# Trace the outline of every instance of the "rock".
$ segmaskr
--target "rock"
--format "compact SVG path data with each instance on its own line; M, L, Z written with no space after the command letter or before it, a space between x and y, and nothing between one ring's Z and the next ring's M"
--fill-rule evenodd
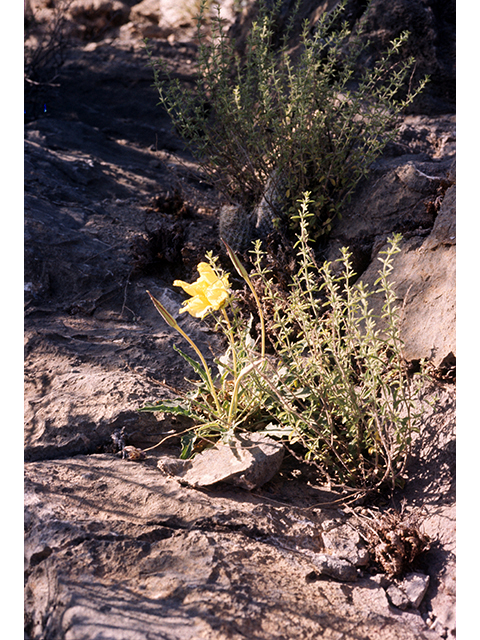
M181 482L193 487L200 487L209 486L218 482L226 482L250 490L260 487L273 478L280 468L284 453L282 444L270 438L257 433L235 435L228 443L220 443L211 448L205 450L190 460L177 460L159 461L159 468L175 477Z
M403 234L402 251L393 258L394 270L391 277L402 317L401 336L405 344L404 353L406 359L412 361L424 358L431 361L436 367L449 367L454 364L456 351L456 235L455 226L456 212L455 159L449 156L441 161L414 160L412 155L393 158L386 157L375 163L369 178L357 190L341 219L337 220L324 255L329 262L338 259L340 247L349 247L352 253L353 268L372 292L381 266L379 252L386 249L388 236L396 232ZM376 315L380 313L382 295L374 295L369 299Z
M136 29L141 33L144 38L156 38L167 39L173 32L173 28L168 24L161 23L161 19L160 0L145 0L133 6L131 10L130 18Z
M158 23L160 19L161 10L160 9L161 0L144 0L132 6L130 16L131 20L145 19L149 21L154 23Z
M429 585L430 579L428 575L413 573L406 576L399 586L407 597L411 606L415 608L419 607L425 595Z
M398 149L398 153L405 152L408 148L408 152L418 156L423 153L433 160L440 161L447 158L454 158L456 150L456 115L447 113L432 118L427 115L408 115L402 121L398 129L398 138L396 142L390 144L388 148Z
M74 0L72 4L66 8L76 26L74 30L75 35L84 39L97 38L113 28L126 24L129 20L130 8L127 3L119 0Z
M401 338L404 342L404 356L409 362L425 358L438 367L446 366L456 358L456 279L455 185L447 190L432 230L426 239L415 237L402 241L401 252L393 257L393 271L390 277L396 296L402 319L400 333ZM381 265L377 256L360 279L372 290ZM370 299L372 308L378 313L381 306L381 296L375 294Z
M221 640L300 638L307 640L337 635L349 640L439 640L419 616L390 609L383 590L364 580L341 582L356 570L353 566L332 556L329 560L320 554L317 563L296 535L296 549L290 549L292 531L314 531L324 519L332 520L335 512L320 512L315 519L307 517L303 509L266 504L263 498L232 487L227 492L202 491L180 486L175 480L158 473L152 462L134 464L105 454L26 463L25 487L26 632L31 640L47 637L65 640L87 640L107 634L110 640L163 637L168 640L195 640L201 636ZM325 579L309 578L313 571ZM329 566L336 579L326 575Z
M187 0L181 3L170 0L144 0L132 7L130 18L145 37L158 38L167 38L171 37L172 41L178 40L185 41L185 39L191 40L196 34L196 19L198 15L200 3L195 0ZM209 18L216 14L216 6L220 7L222 19L229 25L234 19L235 13L235 5L234 0L229 0L218 4L206 5L205 16Z
M369 562L369 553L358 532L351 526L347 523L335 526L327 531L322 531L322 538L324 546L327 552L344 559L356 567L366 566Z
M418 608L424 597L429 585L429 576L417 573L411 573L404 578L401 582L392 584L386 590L387 595L391 603L395 606L403 610L409 607Z
M424 250L429 249L433 251L442 246L448 247L456 245L456 185L452 185L446 192L442 202L432 230L430 234L422 246Z
M312 561L316 569L321 576L325 576L343 582L354 582L357 580L358 576L356 568L347 560L341 558L318 554L312 557Z
M62 353L51 339L49 345L57 350L49 357L49 373L45 373L40 383L31 364L45 344L35 336L30 336L25 371L26 397L25 416L25 459L36 460L63 455L94 452L102 445L111 444L111 434L124 426L129 434L158 429L158 422L154 415L138 413L139 403L151 401L151 386L144 376L127 374L118 370L114 376L109 375L101 366L90 364L79 369L74 357L67 352Z
M349 247L353 254L353 265L357 274L361 274L371 262L388 235L394 232L399 232L407 236L414 235L425 236L435 223L436 208L425 206L430 202L435 203L442 180L447 181L447 173L452 163L452 158L438 164L406 155L394 158L386 157L378 161L371 168L368 179L359 186L342 213L342 218L336 220L328 241L325 258L330 261L338 260L340 247Z
M410 603L409 599L403 590L399 588L399 586L395 584L391 584L386 590L387 596L391 604L399 609L404 610L408 607Z

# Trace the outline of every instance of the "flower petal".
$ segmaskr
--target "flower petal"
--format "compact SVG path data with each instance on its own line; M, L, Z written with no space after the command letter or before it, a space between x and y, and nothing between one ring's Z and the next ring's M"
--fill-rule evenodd
M187 294L192 296L196 295L196 291L195 282L194 284L190 284L180 280L176 280L173 282L173 286L177 286L182 288Z
M220 309L226 301L228 297L228 290L226 290L222 281L217 279L217 282L209 287L206 293L206 296L209 302L213 307L216 310Z
M228 276L224 276L220 279L209 264L202 262L197 266L200 276L192 285L180 280L174 280L174 286L179 286L189 295L193 297L190 300L186 301L180 313L188 311L192 316L202 318L211 310L218 310L224 305L228 298L229 294L229 285Z
M185 302L183 306L179 312L182 313L188 311L193 317L202 318L213 308L205 297L200 295L196 295Z
M215 273L213 269L209 264L203 262L198 264L197 269L200 274L202 280L202 278L210 285L215 283L219 278Z

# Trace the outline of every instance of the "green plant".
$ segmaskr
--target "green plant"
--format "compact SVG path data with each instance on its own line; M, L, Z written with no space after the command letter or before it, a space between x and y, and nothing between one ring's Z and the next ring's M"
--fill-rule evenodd
M288 292L279 291L272 274L262 266L264 255L259 240L255 246L255 268L250 276L229 247L228 252L237 272L243 277L255 298L261 323L260 347L253 342L233 294L227 295L228 277L216 267L213 257L209 256L209 282L200 279L192 285L176 281L194 298L186 302L186 309L199 318L211 310L219 311L217 327L226 335L229 346L226 356L219 360L219 375L214 379L198 349L194 346L202 362L197 362L182 353L200 377L193 393L176 403L160 403L143 407L144 411L162 411L190 416L196 423L184 443L183 456L190 456L195 440L229 436L237 429L251 429L286 438L292 447L300 443L307 460L317 465L328 480L366 490L399 480L407 463L413 433L418 427L422 411L420 402L423 374L407 375L399 332L400 317L390 279L393 255L399 251L400 235L393 236L381 260L382 266L374 289L384 297L380 317L374 316L368 300L371 294L361 283L355 283L348 250L343 249L340 275L334 275L330 262L317 267L309 243L310 197L306 192L297 215L298 230L297 239L298 262ZM167 322L191 342L168 312L152 297L155 306ZM267 354L267 336L274 353ZM265 319L267 309L271 309L271 318Z
M208 263L199 263L198 268L200 276L195 283L191 284L176 280L173 285L182 287L191 298L185 302L180 312L188 311L192 316L200 318L218 311L215 316L217 329L223 332L229 345L226 353L217 361L218 375L215 379L201 351L192 339L184 332L175 319L155 297L148 293L155 307L167 323L187 341L197 355L196 361L177 347L174 347L192 367L199 378L191 392L175 402L161 402L143 407L140 411L158 411L192 418L196 425L183 439L182 459L190 456L197 441L207 443L213 438L221 437L226 441L239 428L255 429L261 420L260 411L262 404L260 388L251 383L252 374L258 365L261 371L265 352L265 333L260 303L247 272L227 245L227 250L238 273L244 278L257 302L262 324L260 353L255 352L248 325L243 322L229 292L229 277L217 265L216 260L211 254L207 254Z
M256 246L256 280L262 289L262 298L273 310L273 321L269 326L269 337L274 346L278 362L260 375L264 391L270 393L270 413L277 422L290 429L290 442L300 441L307 451L306 457L319 465L327 478L358 487L380 486L388 480L393 484L401 477L408 459L413 432L417 430L422 413L420 399L423 377L421 373L413 378L407 373L400 336L400 312L395 303L395 294L389 279L394 254L399 251L400 235L396 234L389 241L389 248L380 254L382 266L372 293L360 282L355 283L348 250L343 247L340 262L342 269L340 275L335 275L330 262L317 267L309 244L308 220L313 216L308 212L309 194L305 194L298 217L300 229L296 246L298 253L298 266L287 296L279 294L269 272L261 268L262 254L260 246ZM368 299L373 293L382 294L383 302L380 317L375 317Z
M398 116L423 88L426 78L414 89L404 87L414 64L413 58L401 59L401 52L409 36L406 32L390 43L389 48L375 66L357 74L358 60L365 46L361 27L353 34L346 22L336 29L346 2L330 13L325 12L311 35L308 23L304 24L300 40L300 53L295 60L290 52L288 39L293 27L296 11L292 16L279 46L274 45L275 22L281 4L278 0L271 11L261 0L258 15L248 36L245 56L240 58L218 15L211 28L211 38L207 40L201 31L205 0L203 0L198 20L198 75L195 90L187 90L178 79L171 78L165 65L150 58L161 105L168 111L178 132L197 158L208 179L231 201L251 210L263 198L266 182L274 180L283 197L271 203L286 228L295 221L296 202L306 190L310 192L312 214L311 235L316 236L329 232L333 221L361 179L395 133L395 123Z

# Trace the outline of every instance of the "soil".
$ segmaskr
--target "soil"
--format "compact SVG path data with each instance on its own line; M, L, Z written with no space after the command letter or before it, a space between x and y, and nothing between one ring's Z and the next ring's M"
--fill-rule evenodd
M172 429L181 430L181 423L154 420L136 421L131 417L141 404L170 396L187 387L190 372L172 347L178 341L152 307L145 290L150 290L174 310L184 298L170 288L174 278L191 280L206 251L222 254L217 229L217 213L222 199L203 179L194 161L172 129L168 116L158 106L147 57L140 35L122 30L88 41L74 41L53 85L27 95L25 133L25 368L27 415L25 446L26 466L72 457L112 456L112 430L127 425L128 444L143 448L153 445ZM437 406L428 414L425 431L415 450L406 488L392 496L379 496L370 509L393 507L421 516L423 529L435 542L421 560L420 569L431 576L431 584L419 612L440 637L453 637L455 596L455 384L440 380L430 392L438 394ZM336 496L317 482L314 472L287 456L281 474L257 493L258 499L307 508ZM191 83L195 46L189 42L152 40L154 55L167 59L180 79ZM219 340L211 328L183 316L184 325L205 347L218 352ZM151 471L158 455L178 453L178 438L154 451L145 463ZM215 495L228 500L242 491L220 488Z

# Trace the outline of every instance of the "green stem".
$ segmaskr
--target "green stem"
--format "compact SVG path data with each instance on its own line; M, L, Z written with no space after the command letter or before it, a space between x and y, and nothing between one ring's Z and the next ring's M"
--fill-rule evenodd
M265 325L263 313L260 301L246 270L236 255L226 242L222 238L230 258L240 276L245 280L251 291L257 305L261 326L261 358L264 359L265 353L265 345L266 341L265 334Z
M219 416L221 415L221 409L217 394L211 376L209 368L201 352L191 338L183 331L174 318L156 298L147 290L147 293L151 299L156 309L168 324L182 335L192 347L200 359L209 383L211 393L214 399Z
M231 426L234 415L236 415L238 402L238 395L240 383L243 377L255 369L257 365L262 364L263 360L262 359L244 367L236 379L232 395L232 399L230 405L228 420L229 426Z
M193 348L200 359L203 366L209 382L210 390L214 399L217 410L220 416L221 413L221 409L217 394L211 376L209 368L200 350L189 336L182 330L178 324L175 328L182 335Z
M228 334L232 351L233 367L234 378L236 379L237 375L237 362L235 345L233 335L233 329L229 320L228 316L224 307L223 306L221 310L228 329Z

